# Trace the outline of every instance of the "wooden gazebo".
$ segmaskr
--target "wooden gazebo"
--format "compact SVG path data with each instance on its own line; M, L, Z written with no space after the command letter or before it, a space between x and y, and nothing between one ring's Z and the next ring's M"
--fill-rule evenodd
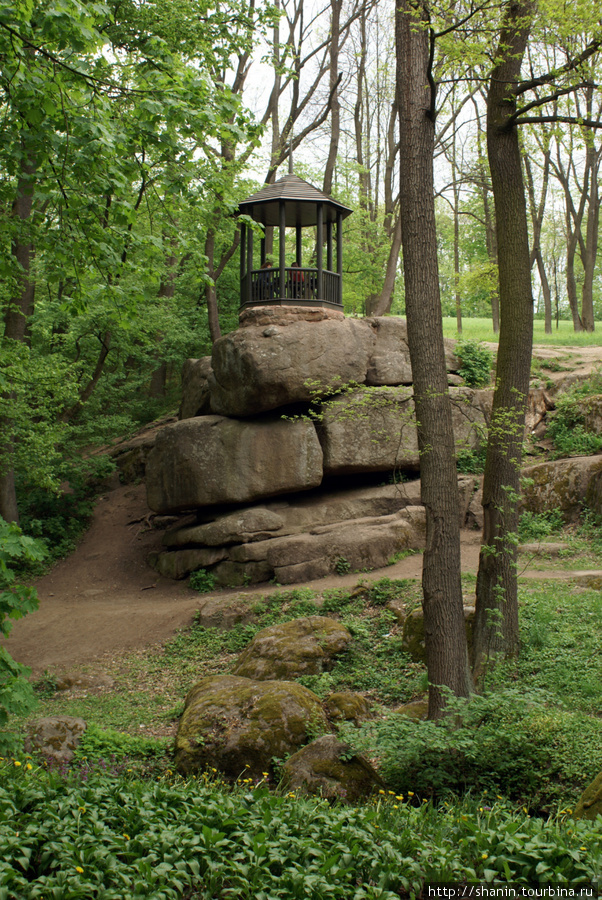
M241 309L257 305L327 307L342 310L342 221L353 211L294 174L288 174L275 183L267 185L239 204L239 212L266 226L273 226L279 229L279 264L273 268L266 263L265 237L261 239L260 262L261 268L253 268L253 230L241 224L240 263ZM302 228L315 227L315 267L304 267L302 257ZM296 228L295 261L287 267L286 256L286 228ZM333 226L336 226L336 270L333 266ZM323 244L326 243L326 265L324 265Z

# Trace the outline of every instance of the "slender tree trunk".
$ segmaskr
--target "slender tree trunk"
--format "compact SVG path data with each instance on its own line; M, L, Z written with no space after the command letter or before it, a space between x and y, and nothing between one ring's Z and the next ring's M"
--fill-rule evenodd
M340 134L340 103L338 94L340 34L340 16L342 4L342 0L331 0L331 30L329 88L331 93L330 130L330 142L323 182L323 192L327 195L332 194L333 176L338 153Z
M425 8L406 0L401 0L396 9L396 88L401 130L400 151L403 162L400 181L401 221L409 349L411 358L419 445L422 500L426 510L427 534L422 577L425 636L429 682L429 718L438 718L445 708L444 686L459 696L467 696L472 688L468 665L461 582L459 508L451 409L444 352L438 270L433 182L434 124L434 85L432 79L429 31L416 28L418 11L425 23L427 16Z
M25 343L27 336L27 321L33 312L35 283L31 275L31 267L34 251L29 232L29 227L33 206L34 181L36 166L32 155L28 153L25 141L22 140L22 160L21 170L11 214L14 227L14 237L12 243L12 255L19 271L16 283L16 290L7 307L4 319L4 343L12 342ZM13 423L10 417L0 417L0 515L5 521L19 523L19 518L13 462Z
M496 380L483 486L484 527L477 582L476 613L473 634L474 672L479 678L498 654L511 655L517 653L519 639L516 558L520 465L532 351L533 309L529 240L520 148L517 129L508 121L517 107L513 87L518 82L535 6L535 0L512 0L506 11L498 51L499 61L492 72L487 105L487 140L496 218L501 318Z
M584 273L582 292L581 320L585 330L591 332L595 331L594 308L594 281L598 243L600 208L599 177L600 157L602 150L588 145L587 152L590 174L590 183L586 225L586 234L582 249L582 261Z
M399 218L395 224L393 232L392 241L387 263L384 283L381 293L375 297L367 314L373 316L382 316L388 314L391 308L401 247L401 221Z

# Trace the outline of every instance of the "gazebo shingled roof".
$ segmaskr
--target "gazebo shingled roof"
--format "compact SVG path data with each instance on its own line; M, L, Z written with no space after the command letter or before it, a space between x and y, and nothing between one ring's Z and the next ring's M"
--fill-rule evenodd
M285 200L286 227L304 227L317 225L317 206L322 203L324 222L336 222L338 213L343 219L352 213L351 209L326 195L308 182L293 174L288 174L274 183L266 185L257 192L239 204L239 213L244 214L252 214L253 219L267 226L280 226L279 201Z

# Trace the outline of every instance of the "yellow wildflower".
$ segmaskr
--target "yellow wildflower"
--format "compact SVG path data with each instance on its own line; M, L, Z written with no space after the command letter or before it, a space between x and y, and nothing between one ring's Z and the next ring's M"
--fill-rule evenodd
M410 791L408 791L408 795L409 797L413 797L414 796L414 792Z
M124 833L123 836L125 839L129 841L130 840L130 836L126 833Z
M20 767L22 765L20 761L16 760L14 760L14 766L16 767Z
M28 762L26 765L26 767L28 770L32 770L32 764Z
M395 799L401 801L404 799L403 795L396 795Z
M488 854L487 853L483 853L481 857L484 860L488 858Z
M78 866L77 865L76 869L75 869L78 874L83 874L84 870L82 867Z
M381 795L384 795L385 793L385 791L381 789L378 793Z

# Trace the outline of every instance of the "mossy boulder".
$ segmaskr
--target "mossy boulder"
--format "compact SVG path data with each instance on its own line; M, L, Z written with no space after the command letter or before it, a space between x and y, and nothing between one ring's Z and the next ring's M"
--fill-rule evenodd
M361 756L353 754L348 744L341 742L333 735L324 735L303 748L288 759L283 767L282 774L283 786L291 790L298 790L303 793L316 794L328 799L349 802L355 802L368 796L376 789L384 787L383 782L368 761Z
M351 640L351 633L339 621L323 616L309 616L266 628L258 632L239 658L233 670L233 674L260 681L293 678L310 674L319 674L330 669L336 656L345 650Z
M573 818L580 819L594 820L598 815L602 815L602 773L600 773L594 781L587 787L576 806L573 813Z
M301 685L287 682L257 682L246 678L226 675L206 677L196 684L187 695L175 742L175 764L180 774L189 775L208 767L215 768L229 778L235 779L245 772L252 776L258 776L269 769L273 758L284 758L295 752L319 732L329 732L329 726L319 698Z
M419 607L411 612L404 620L402 638L402 649L410 655L413 661L417 662L426 663L426 653L424 631L424 622L423 609ZM469 651L472 645L472 630L475 613L475 606L463 606L467 640Z
M395 709L396 713L403 715L415 720L422 720L427 718L428 710L428 698L420 698L408 702Z
M372 716L369 703L363 695L349 691L336 692L327 696L324 702L324 709L330 721L334 723L346 721L350 721L357 725L364 721Z

